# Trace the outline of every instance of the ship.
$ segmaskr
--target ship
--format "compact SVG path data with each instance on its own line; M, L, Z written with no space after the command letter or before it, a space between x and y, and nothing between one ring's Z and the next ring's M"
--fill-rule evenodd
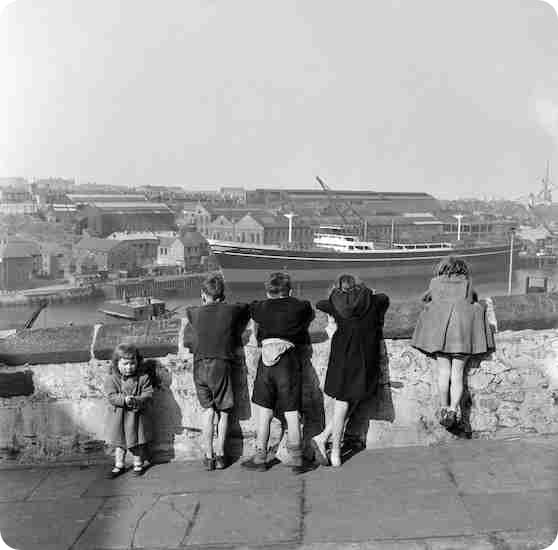
M500 244L465 247L446 242L432 243L394 243L388 248L377 248L373 242L361 241L358 236L349 233L341 226L321 227L314 236L314 245L310 248L282 247L278 245L264 245L216 240L208 240L212 252L220 267L226 281L236 285L262 283L272 271L287 271L297 283L310 283L331 282L341 273L352 273L367 281L398 277L431 276L436 263L449 254L462 258L471 266L473 274L505 271L509 268L510 253L515 256L519 251L519 245Z

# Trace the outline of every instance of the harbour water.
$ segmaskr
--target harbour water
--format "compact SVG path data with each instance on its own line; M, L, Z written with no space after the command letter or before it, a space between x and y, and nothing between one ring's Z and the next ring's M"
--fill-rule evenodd
M106 316L97 310L105 300L97 298L71 303L53 303L43 310L34 324L35 329L60 326L71 324L78 325L100 323L117 323L123 321ZM428 286L428 277L383 279L378 281L366 281L374 288L389 295L392 301L416 300ZM558 266L550 265L542 268L532 267L521 267L514 271L512 281L512 294L521 294L525 292L525 281L527 276L547 277L549 281L549 291L558 290ZM496 272L472 278L479 297L503 295L507 294L508 286L507 272ZM19 325L31 315L33 308L26 306L0 308L0 329L10 328ZM190 291L163 296L169 309L179 308L178 313L183 314L185 307L200 304L199 293ZM227 301L248 301L265 298L263 284L252 287L228 287ZM307 284L303 286L295 286L294 294L314 302L327 296L328 287L322 284L317 286Z

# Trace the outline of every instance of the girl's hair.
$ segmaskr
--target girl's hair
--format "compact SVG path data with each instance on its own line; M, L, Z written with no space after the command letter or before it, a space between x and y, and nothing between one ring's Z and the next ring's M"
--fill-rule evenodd
M470 276L470 269L467 263L463 259L453 256L447 256L441 260L439 264L435 268L435 275L438 276L449 276L447 277L462 275L468 277Z
M120 375L120 372L118 368L118 363L119 359L124 357L134 359L137 370L141 366L142 360L141 354L135 345L131 343L122 343L117 345L113 352L111 364L111 369L114 374Z
M355 288L362 285L361 281L356 276L347 273L343 273L338 276L335 280L332 288L330 293L334 291L349 292Z

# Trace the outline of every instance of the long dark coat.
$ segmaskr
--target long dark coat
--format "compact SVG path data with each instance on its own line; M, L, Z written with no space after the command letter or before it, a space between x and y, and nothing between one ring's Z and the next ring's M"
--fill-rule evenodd
M105 440L111 445L129 449L139 445L147 443L152 439L151 408L153 389L148 373L124 378L113 371L105 381L105 393L109 402L106 423ZM125 396L133 396L137 404L136 408L126 407L125 402Z
M334 289L329 299L320 301L316 304L316 308L332 316L337 324L337 329L333 336L324 389L326 394L338 400L356 403L374 391L380 375L380 347L383 336L383 325L385 313L389 305L389 297L383 293L375 294L363 284L347 292Z
M441 353L467 355L484 354L494 349L494 340L492 330L487 321L486 309L484 305L478 302L470 278L460 275L451 277L441 276L432 279L428 290L423 297L425 304L424 308L420 315L415 328L411 343L414 347L427 354Z

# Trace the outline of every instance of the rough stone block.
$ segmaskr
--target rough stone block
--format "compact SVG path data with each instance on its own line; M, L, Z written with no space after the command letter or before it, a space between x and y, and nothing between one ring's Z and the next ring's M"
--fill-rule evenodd
M123 342L134 343L140 350L144 357L159 357L172 353L176 354L178 350L178 337L181 325L181 319L163 319L165 320L147 321L117 325L102 325L97 334L94 347L94 356L98 359L111 359L114 347Z
M60 363L88 361L90 355L90 349L93 332L93 326L73 326L69 327L59 327L44 329L23 330L9 337L0 340L0 362L9 365Z

